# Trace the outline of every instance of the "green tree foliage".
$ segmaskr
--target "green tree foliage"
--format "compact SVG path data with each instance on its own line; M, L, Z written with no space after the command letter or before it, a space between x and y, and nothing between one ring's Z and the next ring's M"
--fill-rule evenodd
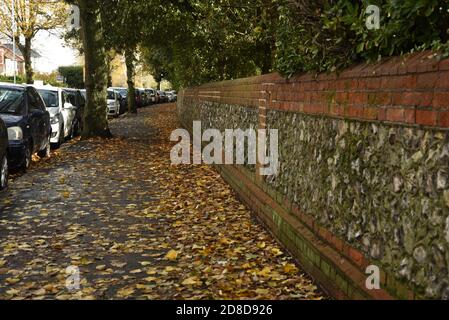
M163 1L152 1L152 5L145 8L149 21L143 30L145 35L142 42L144 59L152 66L155 74L164 73L166 79L170 80L175 87L186 86L216 80L232 79L272 71L275 43L275 26L277 22L277 0L215 0Z
M60 75L65 78L64 79L65 83L68 87L73 88L83 89L84 87L84 71L82 66L63 66L58 68L58 71Z
M0 75L0 82L6 82L13 83L14 81L14 77L12 76L8 76ZM22 83L26 80L19 76L16 76L16 79L17 83Z
M145 14L152 5L152 1L126 0L111 0L104 1L102 5L104 30L108 30L104 34L105 44L108 49L112 49L119 53L124 54L127 71L128 97L128 110L133 113L137 113L134 96L135 88L134 82L136 57L139 46L143 38L142 28L151 23L150 17Z
M162 70L175 87L193 85L210 81L238 78L276 70L287 76L304 71L320 72L337 70L359 61L376 61L382 57L403 54L419 50L432 49L447 52L449 33L449 1L445 0L263 0L196 0L170 1L154 0L142 8L149 21L144 27L143 55L156 75ZM380 30L369 30L366 26L367 15L365 11L368 5L377 5L380 9Z
M419 50L431 49L447 51L449 35L449 1L445 0L354 0L292 0L279 6L280 17L277 32L276 68L284 75L290 75L302 71L321 71L334 70L359 61L376 61L382 57L403 54ZM366 16L365 11L368 5L377 5L380 9L380 30L369 30L366 26Z
M134 62L138 59L145 62L158 81L165 79L171 81L175 88L184 87L211 81L231 79L277 71L286 76L305 71L321 72L338 70L355 62L366 61L376 61L381 57L403 54L419 50L432 49L448 53L449 25L449 0L246 0L110 0L106 1L94 0L101 25L102 42L107 50L114 50L125 55L128 72L128 85L130 92L134 92ZM369 30L366 26L366 7L373 4L380 7L380 30Z

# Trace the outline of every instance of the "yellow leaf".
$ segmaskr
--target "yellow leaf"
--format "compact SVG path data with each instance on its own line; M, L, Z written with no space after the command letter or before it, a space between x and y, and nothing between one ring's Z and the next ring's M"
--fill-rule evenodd
M12 285L17 283L21 280L18 278L8 278L5 280L7 284Z
M257 294L262 295L267 295L269 294L269 290L265 289L257 289L256 292Z
M106 269L106 266L104 265L98 265L97 267L96 265L96 270L102 271Z
M172 261L177 259L178 255L178 252L174 250L171 250L166 254L165 259L170 260Z
M271 268L267 267L264 267L266 268L262 268L264 269L258 272L257 271L257 275L264 277L269 277L271 273Z
M157 280L157 278L155 277L149 277L142 279L148 282L153 282Z
M134 293L136 291L132 288L123 288L117 291L117 296L120 297L126 298L127 297Z
M196 277L192 277L185 279L182 283L182 285L194 285L201 284L201 281Z
M152 288L150 286L142 284L136 284L136 289L143 290L148 290L146 289Z
M33 295L38 296L42 296L46 294L46 290L42 288L42 289L37 290L33 292Z
M224 237L220 239L220 243L224 245L227 245L232 244L232 241L229 239L225 237Z
M142 272L142 270L140 269L136 269L129 272L132 274L137 274Z
M257 244L258 248L263 249L266 247L266 243L265 242L261 242Z
M274 255L278 256L283 255L283 252L277 248L272 248L271 251Z
M296 273L298 272L298 268L293 264L286 264L284 267L284 272L289 273Z
M157 269L155 268L150 268L145 272L149 275L153 275L157 274Z
M165 269L166 272L171 272L176 270L176 268L169 266L168 265Z
M6 293L9 295L14 296L18 294L19 292L19 290L15 289L9 289L11 290L7 290Z
M122 268L126 266L127 264L126 262L114 261L112 261L111 264L113 267L120 268Z

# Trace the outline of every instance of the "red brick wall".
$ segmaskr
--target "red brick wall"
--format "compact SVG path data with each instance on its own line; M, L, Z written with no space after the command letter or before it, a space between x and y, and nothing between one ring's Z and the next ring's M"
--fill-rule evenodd
M266 116L269 109L347 119L354 119L364 121L378 121L410 126L445 129L449 128L449 59L439 60L437 55L428 52L424 52L403 57L390 58L376 64L360 64L338 74L323 74L319 75L303 74L290 79L284 79L276 73L255 77L207 84L186 90L180 94L180 105L184 100L203 101L214 101L227 104L258 108L260 129L266 127ZM382 270L382 290L367 292L364 287L365 268L372 262L359 251L325 228L321 227L312 217L301 211L285 197L270 189L260 176L246 175L242 167L223 166L218 169L244 201L298 259L306 271L316 278L334 297L347 298L371 298L378 299L401 298L415 298L413 289L408 285L396 281L394 275ZM272 218L273 211L279 216L283 224L290 232L276 226ZM310 252L319 252L316 256L310 257ZM288 238L295 233L295 239ZM303 244L298 247L298 241Z
M261 76L207 84L184 92L185 97L194 97L201 100L218 101L223 103L259 107L259 99L265 99L267 92L271 94L267 108L287 111L373 121L382 121L412 125L449 128L449 59L439 60L437 55L430 52L424 52L403 57L388 58L377 64L361 64L337 74L303 74L290 79L284 79L277 74L270 74Z

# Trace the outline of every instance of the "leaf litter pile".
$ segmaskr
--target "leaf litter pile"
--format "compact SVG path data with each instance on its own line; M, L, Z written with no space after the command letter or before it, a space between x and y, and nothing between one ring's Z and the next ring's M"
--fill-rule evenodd
M54 153L50 159L35 163L27 174L14 177L8 192L0 196L0 299L283 299L323 299L323 295L309 277L300 271L290 256L286 254L269 233L252 218L248 209L239 202L230 188L211 167L204 165L171 166L170 151L173 145L169 140L170 132L179 127L174 104L141 109L138 115L126 116L111 122L111 128L116 138L108 140L73 141ZM79 287L71 290L67 287L73 268L79 271Z

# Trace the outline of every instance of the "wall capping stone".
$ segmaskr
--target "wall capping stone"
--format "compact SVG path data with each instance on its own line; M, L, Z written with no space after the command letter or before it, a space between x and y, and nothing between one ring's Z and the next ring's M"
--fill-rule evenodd
M439 54L425 51L400 57L391 57L374 64L360 64L336 74L299 74L287 80L276 73L247 78L211 83L180 92L186 98L196 98L207 101L214 101L257 108L263 91L267 91L272 95L267 108L277 110L317 115L373 121L397 123L425 127L433 127L441 129L449 129L449 59L441 59Z

